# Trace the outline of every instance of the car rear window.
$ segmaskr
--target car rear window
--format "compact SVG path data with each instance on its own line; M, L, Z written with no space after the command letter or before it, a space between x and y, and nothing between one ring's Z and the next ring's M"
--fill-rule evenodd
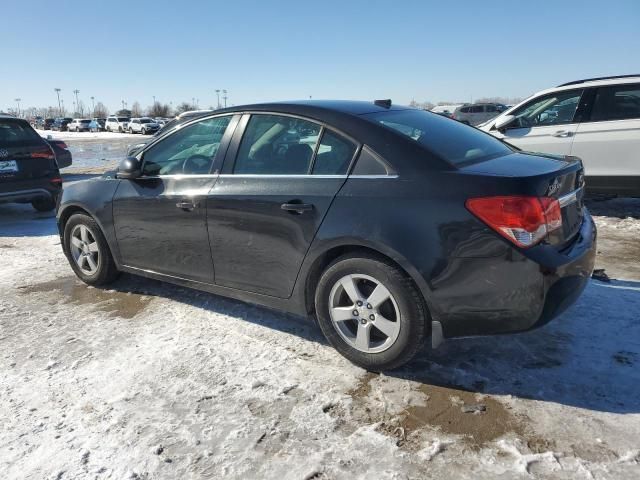
M513 151L502 142L488 134L481 131L445 117L421 110L401 110L395 111L378 112L362 115L366 118L404 135L417 142L436 155L454 165L485 160L508 154Z
M0 147L5 146L13 146L39 144L43 143L42 139L28 123L19 120L3 119L0 122Z
M80 123L84 124L88 124L91 123L91 120L80 120Z

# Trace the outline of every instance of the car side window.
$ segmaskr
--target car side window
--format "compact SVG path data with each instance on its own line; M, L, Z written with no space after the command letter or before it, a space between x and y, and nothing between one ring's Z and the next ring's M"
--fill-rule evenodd
M145 152L143 158L143 175L149 176L182 174L191 175L209 173L224 134L232 116L225 116L200 121L179 129Z
M591 121L603 121L633 119L640 118L640 85L636 84L630 85L620 85L608 87L598 88L594 102L593 109L591 115Z
M356 145L340 135L330 130L325 129L319 146L317 152L312 171L313 175L345 175L348 169L356 149Z
M243 135L234 167L234 174L291 175L308 174L320 132L320 125L308 121L292 117L277 115L253 114L250 119Z
M496 106L492 105L487 105L486 108L486 112L492 112L492 113L497 111Z
M516 110L513 114L516 118L513 124L513 128L522 128L542 126L572 123L582 95L582 90L565 92L558 92L533 101Z
M470 113L482 113L483 111L483 106L472 106L474 107L470 107Z

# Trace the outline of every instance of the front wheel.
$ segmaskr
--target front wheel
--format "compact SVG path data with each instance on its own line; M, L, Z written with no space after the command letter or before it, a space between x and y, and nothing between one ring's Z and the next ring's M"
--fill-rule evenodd
M84 282L90 285L100 285L107 284L116 279L119 274L109 248L107 241L95 220L86 214L74 214L68 220L64 229L64 251L74 272Z
M408 276L395 265L385 259L366 254L359 256L343 256L334 261L321 276L315 295L315 308L319 325L329 343L350 361L368 370L381 371L396 368L408 362L421 347L427 332L427 314L421 294Z

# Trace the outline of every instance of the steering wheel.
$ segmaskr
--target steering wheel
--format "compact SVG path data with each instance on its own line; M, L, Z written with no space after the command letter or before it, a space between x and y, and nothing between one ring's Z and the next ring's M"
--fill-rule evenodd
M211 162L211 158L204 155L197 154L186 158L183 162L182 167L182 173L201 174L208 174L210 170Z

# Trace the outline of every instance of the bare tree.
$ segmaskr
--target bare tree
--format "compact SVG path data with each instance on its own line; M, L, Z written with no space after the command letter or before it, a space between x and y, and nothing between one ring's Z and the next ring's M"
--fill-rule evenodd
M177 106L175 110L176 115L178 115L186 111L197 110L197 106L187 103L189 102L183 102Z
M95 106L94 112L94 116L97 118L105 118L108 116L109 112L107 108L102 102L98 102Z
M139 117L143 116L142 109L139 102L135 101L132 105L131 110L131 115L134 117Z
M156 102L151 106L147 109L147 115L151 117L170 117L170 106L167 104L161 104L160 102Z
M508 105L514 105L520 103L522 100L522 98L516 97L511 98L507 97L483 97L485 98L480 98L475 101L478 103L498 103Z
M418 109L427 110L431 110L435 105L431 102L430 101L418 102L414 100L412 100L409 104L410 107Z

